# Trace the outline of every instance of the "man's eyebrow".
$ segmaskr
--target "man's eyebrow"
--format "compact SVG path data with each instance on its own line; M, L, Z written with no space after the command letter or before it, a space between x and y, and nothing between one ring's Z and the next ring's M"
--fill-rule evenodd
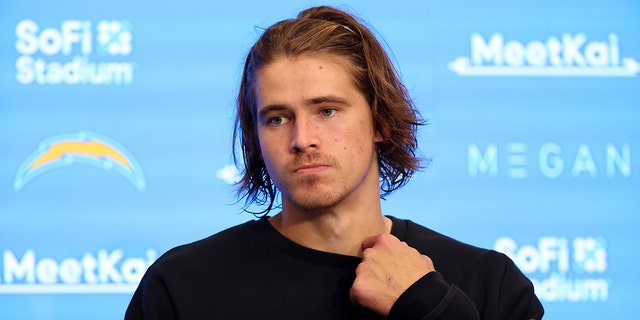
M346 99L333 95L328 95L326 96L315 97L305 101L305 105L310 105L326 103L331 103L344 105L348 104Z
M258 118L262 118L266 116L266 114L267 114L273 111L279 111L287 109L285 106L277 104L273 104L275 105L268 105L262 108L258 111Z

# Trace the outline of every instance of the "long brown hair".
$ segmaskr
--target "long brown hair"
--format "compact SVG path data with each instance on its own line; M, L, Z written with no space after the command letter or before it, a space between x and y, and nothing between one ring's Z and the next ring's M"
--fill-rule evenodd
M238 184L238 194L245 198L247 207L253 203L268 206L258 214L267 214L272 208L278 193L260 156L260 145L258 139L254 85L257 71L280 57L294 57L306 53L313 53L346 56L351 62L351 71L356 85L366 97L371 108L375 130L383 139L377 145L382 198L407 183L413 173L421 167L421 159L415 155L417 147L416 129L423 122L405 87L399 78L394 67L382 46L368 28L354 16L335 8L323 6L306 9L299 13L296 19L283 20L266 29L250 50L246 59L237 102L236 124L234 130L234 142L240 141L244 166L241 179ZM234 159L237 163L235 142L234 144Z

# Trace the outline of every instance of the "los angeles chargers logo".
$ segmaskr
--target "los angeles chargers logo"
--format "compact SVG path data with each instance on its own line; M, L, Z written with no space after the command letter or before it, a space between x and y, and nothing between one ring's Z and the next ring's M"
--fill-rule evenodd
M108 171L113 169L124 176L139 190L144 190L146 185L144 175L135 158L123 147L114 141L94 133L86 132L81 132L77 134L68 134L51 137L42 142L37 150L30 155L23 163L17 173L14 183L14 189L17 191L21 189L32 179L48 171L59 167L66 166L79 162L88 164Z

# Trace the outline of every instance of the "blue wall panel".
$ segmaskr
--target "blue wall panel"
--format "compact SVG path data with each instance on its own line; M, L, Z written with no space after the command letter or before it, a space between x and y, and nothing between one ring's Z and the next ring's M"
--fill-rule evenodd
M0 3L0 319L121 319L132 293L147 265L169 248L198 239L252 218L236 201L232 184L235 173L230 153L234 103L244 56L262 29L317 2L263 2L157 1L53 2L11 0ZM534 282L547 311L546 319L630 319L640 311L635 292L640 282L636 271L640 202L637 150L640 142L640 5L633 1L405 1L327 2L360 14L385 41L408 88L429 125L420 130L420 153L432 159L431 166L382 203L385 214L405 217L472 244L506 252Z

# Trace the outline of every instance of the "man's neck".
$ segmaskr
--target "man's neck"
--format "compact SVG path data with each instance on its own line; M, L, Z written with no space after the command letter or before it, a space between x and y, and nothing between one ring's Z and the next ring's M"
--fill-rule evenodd
M345 255L360 256L362 251L361 245L363 240L368 237L383 233L389 233L391 229L391 220L383 216L379 205L372 208L358 208L354 210L340 210L335 208L319 212L307 212L286 207L279 213L270 219L271 224L281 233L291 240L301 245L317 250Z

